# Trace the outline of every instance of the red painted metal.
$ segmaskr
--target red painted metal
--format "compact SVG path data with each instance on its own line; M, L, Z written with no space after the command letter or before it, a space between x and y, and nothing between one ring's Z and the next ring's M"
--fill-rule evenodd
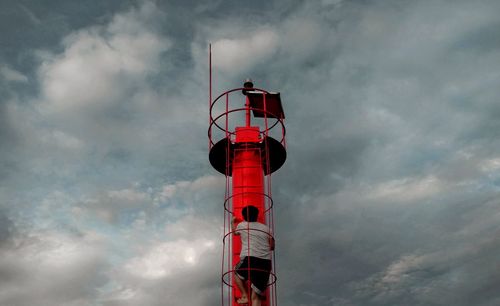
M232 210L238 221L243 219L241 212L242 208L250 204L258 208L260 212L265 212L263 190L264 192L264 183L262 167L260 156L260 148L244 148L242 149L236 149L233 160L232 187L233 196ZM233 264L240 262L240 253L242 243L248 243L247 241L243 241L238 237L233 237L233 245L232 250ZM264 214L261 213L258 222L265 223ZM235 291L235 296L239 297L240 293ZM251 291L247 289L249 293Z
M226 176L226 188L224 204L224 231L222 265L221 271L222 277L221 297L223 306L237 306L236 299L241 295L234 282L234 266L238 263L242 243L249 243L232 234L231 224L233 216L241 222L242 218L241 209L249 204L259 208L259 216L258 221L269 226L272 239L274 234L274 225L273 204L271 192L271 174L282 166L286 158L284 115L281 105L279 94L271 96L267 91L253 87L253 84L246 82L243 88L237 88L225 92L212 101L212 76L210 71L209 91L210 107L208 138L209 138L210 161L214 168ZM273 252L273 265L263 306L277 306L275 261ZM229 99L230 95L239 91L245 95L245 101L240 94L238 99ZM245 94L251 91L253 101ZM232 116L241 113L242 117ZM255 119L252 123L252 112ZM237 105L231 102L237 100ZM211 71L211 59L209 62Z

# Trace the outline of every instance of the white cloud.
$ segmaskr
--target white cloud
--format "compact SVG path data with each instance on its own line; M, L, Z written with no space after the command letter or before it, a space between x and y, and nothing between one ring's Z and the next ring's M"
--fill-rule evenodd
M168 237L176 237L183 228L178 226L177 220L193 213L193 211L200 210L206 212L206 217L210 219L218 208L222 209L224 189L224 176L214 175L200 177L191 181L179 181L159 187L152 186L147 188L137 183L125 188L102 190L93 195L87 195L77 200L68 200L66 195L60 192L47 198L43 205L53 210L55 206L63 204L72 206L71 215L78 220L98 219L107 223L117 225L121 222L128 228L127 237L142 237L139 233L147 233L152 228L163 227L166 222L169 228ZM188 218L183 221L192 224L192 220ZM175 235L172 231L179 231Z
M188 240L179 240L159 243L149 248L145 253L138 257L134 257L125 264L125 270L135 276L147 279L157 279L165 277L170 277L174 274L182 274L184 269L195 269L201 257L205 256L205 252L213 252L215 245L215 241L202 239Z
M130 214L132 210L139 210L139 212L147 211L152 208L151 203L152 203L151 196L148 192L144 192L139 190L134 187L115 190L111 190L97 194L93 197L89 197L82 200L81 204L73 210L74 216L85 216L92 219L92 218L96 217L106 222L113 223L118 222L118 216L124 214ZM144 218L140 212L138 216L140 218Z
M28 82L28 78L20 72L13 69L7 66L3 65L1 66L0 67L0 76L2 76L5 80L13 82L19 82L23 83Z
M397 261L392 263L386 270L384 275L381 280L386 283L400 282L402 278L404 278L406 274L410 273L414 269L418 268L424 262L424 258L421 256L412 255L404 256Z
M65 52L55 56L45 55L45 59L39 70L39 76L42 86L42 91L45 102L42 106L43 110L54 113L84 110L101 109L105 106L115 103L118 98L124 98L128 87L137 86L136 82L142 83L146 75L156 72L158 67L159 56L171 46L170 41L149 29L146 25L148 14L154 15L154 11L132 11L126 14L117 15L107 27L94 27L81 30L65 38L64 42Z
M74 151L79 151L83 149L85 145L83 141L74 136L59 130L51 130L45 131L41 130L39 135L40 139L45 146L55 146L59 148Z
M164 186L157 196L156 195L154 200L156 204L167 201L176 197L183 198L187 199L188 198L199 193L203 194L212 190L221 190L221 188L224 188L224 177L220 175L213 175L211 176L205 176L198 178L193 181L180 181L173 184L168 184Z
M480 167L481 171L488 173L496 172L496 171L500 170L500 158L490 158L492 159L487 159L480 162Z
M52 231L37 231L24 236L18 236L13 241L15 247L0 250L0 270L12 275L5 278L0 293L0 304L7 305L31 305L35 304L46 305L90 305L89 298L93 296L93 292L100 284L103 277L101 273L102 266L106 264L105 255L105 246L106 240L101 236L92 232L84 233L80 235L69 235Z
M263 29L245 36L244 38L231 39L225 38L215 41L212 46L213 66L225 72L238 73L236 72L244 71L258 63L268 60L277 50L279 41L278 35L272 30L268 29Z
M125 203L130 203L134 206L138 204L138 203L142 203L150 199L149 195L146 193L138 191L134 189L128 188L129 189L114 190L108 191L108 194L109 198L115 201L122 203L127 202Z
M292 18L284 22L280 30L282 33L280 36L280 50L285 54L290 57L289 59L294 62L307 60L312 61L315 55L316 55L320 52L327 52L328 49L331 52L336 42L334 35L336 31L325 31L317 21L309 18ZM328 36L328 40L324 38Z
M421 178L404 178L381 183L376 186L367 193L367 198L373 198L379 200L381 199L393 202L405 203L406 202L425 199L433 196L442 191L447 186L437 178L432 176Z
M160 305L167 298L171 305L182 305L187 301L198 304L205 299L207 287L210 292L210 300L216 297L211 295L219 291L218 275L220 260L220 234L218 222L212 217L204 216L197 217L190 215L174 221L168 222L164 232L152 239L143 240L132 248L135 254L116 267L112 273L113 281L109 290L103 292L103 301L112 305L136 305L141 304ZM190 294L190 290L184 290L186 286L200 293L195 295Z

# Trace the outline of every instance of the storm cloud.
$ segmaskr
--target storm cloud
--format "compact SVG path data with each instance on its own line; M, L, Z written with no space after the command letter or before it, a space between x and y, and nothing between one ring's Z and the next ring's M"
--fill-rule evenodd
M258 87L281 92L286 117L288 161L272 178L277 247L276 254L278 302L284 305L499 305L500 201L500 38L497 1L353 1L343 0L301 1L154 1L140 0L77 3L24 1L0 4L0 234L0 305L220 305L220 259L222 248L224 180L208 163L208 45L212 43L215 93L238 86L250 76Z

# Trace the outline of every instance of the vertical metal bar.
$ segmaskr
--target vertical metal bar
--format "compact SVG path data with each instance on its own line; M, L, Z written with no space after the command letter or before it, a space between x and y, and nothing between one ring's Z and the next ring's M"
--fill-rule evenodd
M264 114L265 130L265 135L267 138L268 134L268 123L267 114L266 97L266 93L261 93L263 94L263 98Z
M212 144L211 136L211 132L212 116L211 112L212 96L212 61L211 44L209 44L209 106L208 104L209 110L209 135L209 149L211 149L211 142Z
M226 267L225 263L226 245L226 237L227 223L226 221L227 215L225 208L223 218L224 218L223 237L223 245L222 260L221 267L222 265L221 277L222 297L222 306L224 306L224 290L226 287L224 279L225 275ZM228 189L227 186L227 176L226 174L226 179L224 199L224 206L227 205L226 202L228 197L227 194Z
M250 127L251 123L250 106L250 104L248 96L246 96L245 109L246 107L245 113L246 111L246 127Z
M211 104L212 100L212 57L211 44L209 44L209 104ZM210 105L209 106L210 108Z
M228 127L228 115L229 109L228 111L229 105L229 95L230 94L226 93L225 112L225 126L226 138L228 138L228 145L231 141ZM229 160L228 157L227 160Z
M230 180L230 168L232 156L231 155L231 137L229 131L228 115L229 107L229 95L230 94L226 93L225 106L225 136L227 140L226 155L226 165L225 169L226 179L226 186L225 201L227 201L225 205L228 209L227 218L227 232L225 231L224 235L228 234L232 230L231 226L232 212L231 193ZM227 280L228 284L233 284L232 275L232 240L233 238L232 235L228 236L229 241L227 251L228 252L227 261ZM232 293L233 291L230 285L228 285L228 305L231 305Z

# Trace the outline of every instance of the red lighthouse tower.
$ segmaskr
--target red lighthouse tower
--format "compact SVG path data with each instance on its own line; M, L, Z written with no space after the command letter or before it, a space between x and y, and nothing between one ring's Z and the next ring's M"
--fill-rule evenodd
M222 305L232 306L241 305L236 302L242 294L235 284L235 266L240 260L240 252L243 244L250 245L250 241L241 241L240 236L236 236L230 222L235 218L238 222L243 220L242 211L243 207L250 205L257 207L259 212L258 222L266 225L269 229L268 235L274 242L274 227L273 204L271 189L271 175L284 164L286 157L284 114L279 93L269 92L263 89L256 88L251 80L247 80L242 87L229 90L224 92L212 101L210 83L210 104L208 138L209 136L209 159L212 166L226 177L226 187L224 203L224 229L222 267ZM272 260L272 267L264 298L261 303L265 306L277 306L276 285L276 273L273 251ZM250 280L247 284L247 292L251 293ZM248 270L254 269L250 263ZM251 306L250 294L248 299ZM254 228L247 231L256 231ZM248 237L253 236L249 232ZM249 270L250 279L252 274Z

